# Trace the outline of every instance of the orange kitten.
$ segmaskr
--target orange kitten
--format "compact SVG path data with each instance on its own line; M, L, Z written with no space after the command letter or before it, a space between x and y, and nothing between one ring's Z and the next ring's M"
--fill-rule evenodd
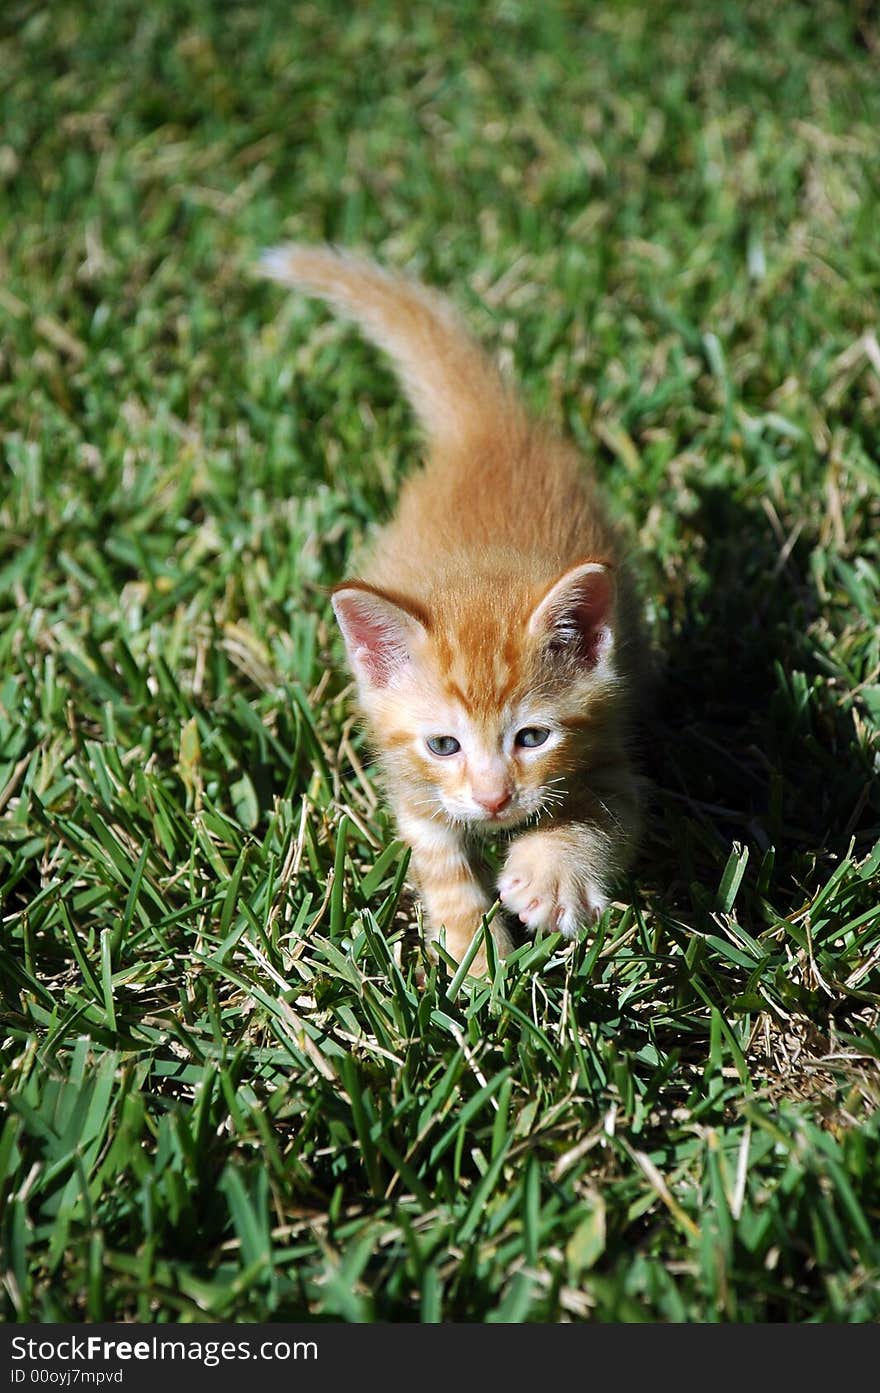
M379 534L360 576L335 588L333 605L402 835L412 847L412 867L432 941L445 929L446 948L460 961L496 895L485 883L478 838L514 832L496 890L504 907L532 931L541 925L570 937L603 911L610 884L632 855L638 827L637 785L627 756L626 733L640 645L633 599L620 569L619 545L575 449L532 420L442 297L366 262L328 249L289 245L265 254L263 273L325 301L357 322L366 335L389 354L428 439L429 459L403 486L396 516ZM513 947L508 929L497 915L491 929L502 956ZM485 971L485 955L480 951L470 971Z

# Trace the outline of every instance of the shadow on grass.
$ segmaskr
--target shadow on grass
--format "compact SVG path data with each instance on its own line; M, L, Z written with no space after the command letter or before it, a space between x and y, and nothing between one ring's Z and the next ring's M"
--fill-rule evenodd
M808 547L795 544L787 556L764 509L735 500L724 490L707 486L691 523L694 535L703 539L704 584L681 598L681 618L667 644L653 710L643 733L642 766L654 788L639 875L641 882L657 891L665 904L682 908L692 901L691 885L717 885L733 840L750 847L750 882L763 858L765 882L769 885L772 859L772 899L779 912L793 910L823 882L854 839L854 855L864 855L880 832L877 787L872 790L870 756L858 743L852 717L824 675L809 628L821 608L810 574Z

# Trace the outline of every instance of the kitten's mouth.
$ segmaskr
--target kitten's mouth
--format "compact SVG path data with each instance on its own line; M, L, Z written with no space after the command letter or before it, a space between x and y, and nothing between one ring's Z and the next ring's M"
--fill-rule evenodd
M478 827L482 827L493 830L507 830L515 828L528 820L529 815L527 811L518 805L514 808L508 807L498 813L494 813L482 811L473 817L474 824Z
M514 806L509 805L495 814L484 809L471 806L446 805L446 812L452 822L464 825L473 832L491 834L504 831L512 831L526 824L534 815L534 810L518 802Z

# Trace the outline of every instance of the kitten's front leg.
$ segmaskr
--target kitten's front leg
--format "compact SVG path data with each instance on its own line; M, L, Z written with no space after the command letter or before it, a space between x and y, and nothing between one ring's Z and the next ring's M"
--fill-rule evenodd
M628 792L615 800L615 811L607 801L595 806L596 817L587 815L523 834L511 846L497 887L503 907L517 915L523 924L533 931L540 927L558 931L568 938L574 937L582 924L596 921L608 903L608 888L615 875L621 871L630 859L637 831L637 815L634 798Z
M441 928L445 927L447 951L460 962L484 916L493 902L486 892L467 852L461 832L456 828L429 818L419 818L399 813L398 820L401 832L412 848L411 874L422 899L429 946L439 938ZM514 946L501 920L497 916L490 928L500 956L506 956ZM486 972L487 965L485 953L480 949L469 971L474 975Z
M504 870L498 881L499 896L505 908L517 916L527 928L533 931L540 927L557 930L568 938L575 936L581 924L597 920L608 901L600 873L601 849L590 827L573 825L563 828L534 831L523 835L515 841L509 850Z

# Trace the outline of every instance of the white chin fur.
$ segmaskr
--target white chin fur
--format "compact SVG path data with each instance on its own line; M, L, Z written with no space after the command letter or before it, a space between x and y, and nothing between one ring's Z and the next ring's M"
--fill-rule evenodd
M476 831L490 834L499 831L513 830L528 821L529 814L523 809L518 807L513 810L506 810L500 817L491 817L481 810L473 809L465 809L450 815L464 821Z

